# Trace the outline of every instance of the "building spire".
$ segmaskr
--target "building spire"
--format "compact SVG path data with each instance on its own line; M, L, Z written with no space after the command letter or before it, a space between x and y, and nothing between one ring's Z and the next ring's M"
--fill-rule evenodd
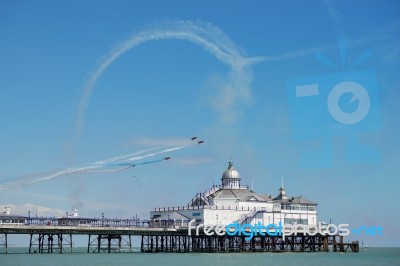
M228 167L229 169L233 166L233 162L231 157L231 155L228 163Z
M284 190L283 176L281 176L281 186L279 190L279 193L278 198L284 200L288 199L286 193L285 188Z

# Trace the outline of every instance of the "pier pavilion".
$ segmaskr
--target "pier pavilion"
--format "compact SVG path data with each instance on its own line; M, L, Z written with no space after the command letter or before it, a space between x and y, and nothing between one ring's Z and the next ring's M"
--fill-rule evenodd
M243 224L256 224L259 222L263 225L283 223L281 225L290 224L301 224L306 225L317 224L317 203L300 196L294 197L288 197L282 183L277 196L259 193L247 186L242 186L240 174L235 168L232 161L229 161L227 169L223 173L221 179L221 185L215 185L204 192L198 193L184 206L178 206L157 208L150 212L150 223L155 226L172 225L178 227L185 227L190 220L194 219L197 224L220 225L226 225L236 222Z

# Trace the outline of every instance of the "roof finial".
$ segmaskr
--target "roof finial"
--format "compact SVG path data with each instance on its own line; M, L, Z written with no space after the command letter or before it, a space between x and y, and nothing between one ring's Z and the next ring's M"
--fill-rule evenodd
M283 181L283 176L282 174L281 181L281 188L284 188Z
M231 155L228 163L228 168L231 168L233 165L233 161L232 163Z

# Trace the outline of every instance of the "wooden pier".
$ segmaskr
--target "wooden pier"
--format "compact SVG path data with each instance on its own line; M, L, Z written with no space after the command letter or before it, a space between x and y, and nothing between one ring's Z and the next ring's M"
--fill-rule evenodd
M172 235L143 235L141 243L141 252L207 252L327 252L331 251L336 252L359 252L359 244L357 240L350 243L345 243L342 236L323 236L319 234L312 236L299 235L295 236L286 236L284 239L280 236L258 236L254 237L250 240L246 240L244 236L230 236L226 235L222 236L215 235L211 236L204 235L194 236L189 236L178 232Z
M359 252L359 244L357 240L350 243L345 243L342 236L317 235L311 236L303 235L280 237L282 236L256 236L246 241L245 236L231 236L227 235L221 236L216 235L208 236L202 233L198 235L188 235L187 228L156 228L140 226L72 226L40 225L11 225L1 224L0 229L0 253L8 253L8 236L13 235L29 235L29 253L73 253L73 235L88 235L87 253L133 252L132 237L141 238L140 251L149 253L168 252L288 252Z

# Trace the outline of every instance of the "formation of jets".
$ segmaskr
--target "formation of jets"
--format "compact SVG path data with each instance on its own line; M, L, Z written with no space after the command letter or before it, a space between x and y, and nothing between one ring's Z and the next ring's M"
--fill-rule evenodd
M172 158L170 157L164 157L164 159L152 161L139 163L135 164L127 163L120 163L117 165L121 165L128 166L128 168L138 166L136 165L147 164L152 163L164 160L169 160ZM198 146L199 145L205 142L202 140L196 140L199 139L195 136L190 139L193 141L197 141Z
M203 143L205 142L203 140L199 140L198 142L197 140L198 145L202 144ZM198 138L195 136L190 139L193 141L197 139Z

